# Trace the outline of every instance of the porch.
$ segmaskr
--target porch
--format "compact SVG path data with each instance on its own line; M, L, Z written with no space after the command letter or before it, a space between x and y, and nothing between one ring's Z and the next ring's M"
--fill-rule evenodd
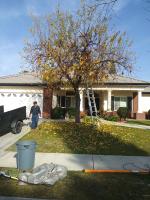
M97 107L97 109L99 112L103 111L114 114L118 109L120 107L127 107L130 112L130 117L136 119L145 119L145 113L143 109L142 98L142 89L136 88L93 88L94 93L95 95L95 99ZM75 107L75 101L74 92L70 90L65 89L65 90L58 91L54 91L53 95L52 108L55 108L56 106L64 108ZM88 104L88 98L87 100L85 89L81 88L80 91L80 111L83 112L88 112L89 109Z

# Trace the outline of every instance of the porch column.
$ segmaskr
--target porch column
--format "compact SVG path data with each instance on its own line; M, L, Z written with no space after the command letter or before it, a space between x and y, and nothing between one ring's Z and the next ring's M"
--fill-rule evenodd
M84 111L84 99L83 90L80 90L80 110L81 112Z
M113 91L109 90L108 89L108 93L107 104L107 111L111 112L111 92Z
M140 91L138 91L138 113L142 113L142 92Z

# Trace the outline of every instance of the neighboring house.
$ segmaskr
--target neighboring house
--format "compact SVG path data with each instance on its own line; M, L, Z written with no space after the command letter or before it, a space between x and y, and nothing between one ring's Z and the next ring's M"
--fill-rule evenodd
M3 77L0 77L0 104L4 106L5 111L10 110L16 108L20 106L27 106L27 115L28 115L33 102L36 100L40 106L43 113L43 117L47 117L51 115L51 109L57 106L65 108L66 107L75 107L75 99L73 90L67 88L63 88L59 91L55 90L52 95L52 91L48 89L46 83L45 83L33 73L25 72L20 74ZM143 81L132 78L121 76L117 76L114 78L110 78L103 84L97 84L93 85L97 107L99 110L103 110L109 112L115 112L120 107L127 107L131 112L131 117L138 119L145 119L145 114L150 108L150 82ZM80 111L88 110L88 102L85 93L85 88L80 88Z

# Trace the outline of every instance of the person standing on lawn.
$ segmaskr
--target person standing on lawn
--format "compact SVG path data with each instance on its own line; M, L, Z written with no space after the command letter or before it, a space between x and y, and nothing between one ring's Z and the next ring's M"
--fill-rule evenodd
M35 101L34 100L33 105L31 108L29 117L31 117L32 114L31 122L32 120L31 127L33 129L37 128L39 117L41 117L41 112L40 108L37 103L37 101Z

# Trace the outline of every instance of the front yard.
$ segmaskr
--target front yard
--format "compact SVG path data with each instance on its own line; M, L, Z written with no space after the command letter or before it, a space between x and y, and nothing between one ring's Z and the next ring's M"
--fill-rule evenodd
M0 177L0 196L8 196L38 198L52 199L71 200L118 200L122 199L127 200L148 200L150 197L150 184L149 175L133 174L86 174L82 172L69 172L66 178L58 182L54 186L34 185L29 185L19 186L17 181L12 180ZM5 169L7 171L12 175L17 175L18 173L16 169ZM0 169L0 170L4 170L4 169Z
M32 130L29 134L22 138L22 140L35 140L37 143L37 151L42 152L73 153L86 154L121 155L141 155L150 156L150 130L146 130L122 127L111 125L102 124L98 127L94 125L86 123L76 124L73 122L68 122L48 121L50 122L45 122L40 125L36 130ZM15 144L13 147L9 148L9 150L15 150Z
M87 123L76 124L73 122L66 122L51 121L42 123L36 130L33 130L26 135L22 140L35 140L37 143L37 152L50 152L95 154L128 155L141 155L150 156L150 131L146 130L123 127L106 124L101 124L98 126ZM93 174L89 174L79 171L77 172L69 171L66 178L58 182L54 186L34 185L19 186L17 181L11 180L1 177L0 178L0 196L9 196L52 199L77 200L97 200L101 199L106 200L118 200L122 199L135 200L148 200L150 197L150 183L149 174L114 174L116 173L108 174L101 173ZM19 175L17 169L6 168L4 169L0 168L0 170L15 176ZM8 149L11 150L15 150L15 145Z

